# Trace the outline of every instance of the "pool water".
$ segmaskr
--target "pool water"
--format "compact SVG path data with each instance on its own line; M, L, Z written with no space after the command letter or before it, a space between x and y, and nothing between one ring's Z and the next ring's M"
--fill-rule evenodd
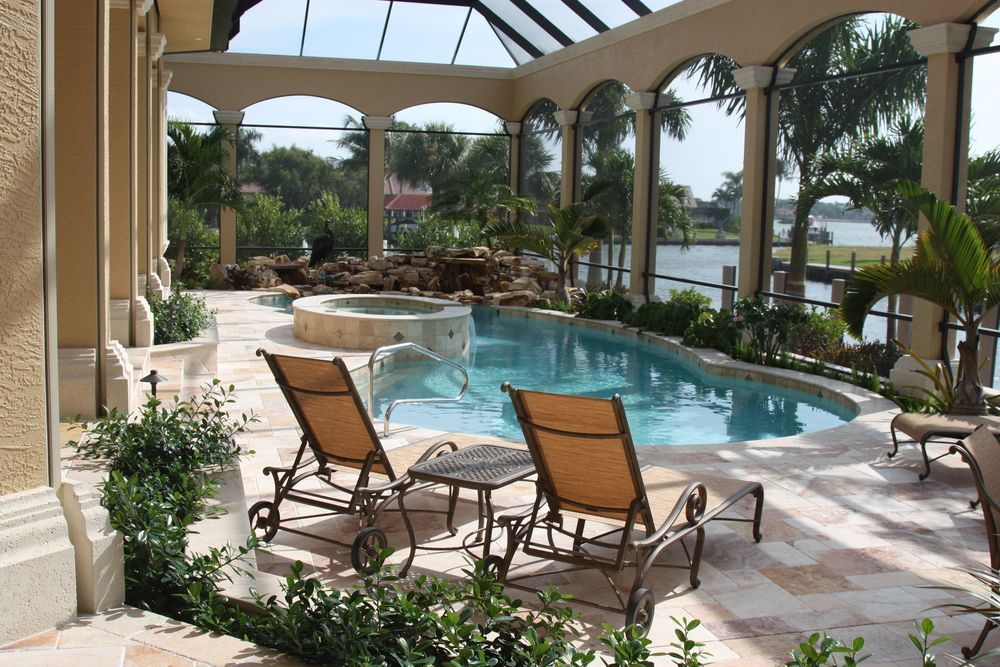
M522 439L508 396L500 391L501 382L510 381L516 388L578 394L606 398L618 392L622 397L636 444L706 444L787 436L835 427L854 418L850 410L810 394L765 383L707 374L655 345L606 332L502 314L488 308L474 307L473 312L476 333L470 357L462 362L469 369L470 383L466 397L458 403L401 405L393 412L392 421L448 431ZM399 361L387 374L394 381L386 386L378 382L376 397L377 417L393 399L456 395L462 383L458 371L430 361Z
M360 314L377 315L387 316L392 315L396 316L403 315L421 315L426 314L430 310L398 305L380 305L376 306L354 305L345 304L343 305L331 305L328 309L344 312Z

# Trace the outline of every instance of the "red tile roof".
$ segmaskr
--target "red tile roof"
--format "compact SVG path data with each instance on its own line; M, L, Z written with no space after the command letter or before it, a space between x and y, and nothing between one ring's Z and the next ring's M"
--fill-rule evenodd
M385 200L384 209L392 211L423 211L429 207L431 200L431 195L427 193L404 193L400 194L385 194Z

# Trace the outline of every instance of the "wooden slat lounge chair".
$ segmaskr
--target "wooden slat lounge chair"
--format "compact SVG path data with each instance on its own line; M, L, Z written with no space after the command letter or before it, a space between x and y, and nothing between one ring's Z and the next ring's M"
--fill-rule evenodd
M990 558L990 567L994 570L1000 569L1000 451L994 434L986 426L979 426L967 437L950 448L951 453L959 453L968 464L973 474L978 494L978 499L983 511ZM978 654L987 636L997 624L994 620L987 620L973 647L963 647L962 652L965 658L970 658Z
M913 442L919 445L924 465L924 471L919 474L919 479L924 481L930 474L930 463L948 454L946 452L930 458L927 451L927 444L944 440L951 444L957 440L968 436L980 426L986 426L996 436L1000 437L1000 418L990 415L977 416L968 415L911 413L901 413L893 418L890 426L893 448L887 455L889 459L897 455L900 442ZM909 440L900 440L898 433L904 434Z
M258 348L257 355L265 358L303 433L298 451L291 467L265 467L263 473L272 477L275 489L273 500L256 502L249 510L251 526L263 541L271 541L279 530L308 536L350 548L352 565L361 573L370 573L372 552L387 545L386 533L374 525L380 514L394 501L408 533L410 552L400 572L405 575L413 559L415 539L407 511L403 504L403 495L433 484L413 485L405 473L411 465L457 448L453 442L440 442L431 446L413 445L385 450L367 413L343 359L326 360L274 354ZM360 529L353 542L349 544L291 527L292 521L341 514L359 516ZM321 513L282 520L280 509L285 500L317 508ZM453 519L457 494L452 490L448 511L448 530L455 535ZM345 471L357 474L353 485L334 478L334 474ZM321 493L299 487L313 478L321 483Z
M760 483L656 468L640 469L622 402L617 395L610 400L519 390L505 383L502 389L509 393L537 470L537 497L531 509L519 515L499 518L509 537L504 558L491 557L487 562L509 586L528 588L519 583L535 575L510 578L510 564L519 546L528 555L568 564L566 571L595 568L603 573L617 597L618 607L580 599L576 600L601 609L625 614L626 623L649 629L656 603L652 593L642 586L646 576L665 548L680 543L688 564L667 566L689 569L691 586L699 586L698 574L707 521L718 519L752 522L754 539L761 540L760 526L763 504L763 488ZM747 494L756 497L754 519L721 515ZM628 567L636 569L630 593L619 592L610 575ZM693 538L693 550L689 551L684 539Z

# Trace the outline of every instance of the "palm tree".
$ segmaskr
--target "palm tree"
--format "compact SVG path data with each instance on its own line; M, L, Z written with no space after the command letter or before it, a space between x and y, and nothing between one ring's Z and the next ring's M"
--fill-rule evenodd
M926 69L914 67L879 75L857 77L782 90L779 108L779 151L783 159L797 168L800 190L813 180L816 162L821 155L854 140L877 132L888 123L922 105L926 83ZM788 66L796 69L796 80L809 81L919 59L906 33L917 26L904 19L888 17L879 25L872 25L861 19L848 19L815 37L790 59ZM714 95L737 94L742 90L734 83L732 61L724 56L710 56L699 61L693 68L701 83L709 87ZM808 223L808 211L803 215L797 212L792 231L792 254L788 293L804 295ZM729 115L744 113L745 97L739 95L719 102Z
M888 135L869 138L858 143L824 155L817 161L814 179L800 190L796 217L807 216L815 203L828 196L839 195L848 197L852 209L868 208L873 214L872 223L883 238L889 238L891 243L890 264L899 263L901 248L917 231L917 210L913 201L902 195L895 185L901 180L920 181L921 171L924 125L922 120L914 120L908 115L904 115L891 125ZM895 319L887 318L886 341L895 339ZM888 312L896 312L896 295L889 295Z
M178 243L174 271L179 276L184 268L186 245L191 225L204 225L205 207L216 205L240 209L242 201L236 180L226 172L223 166L228 154L222 143L233 138L225 128L217 126L204 133L198 132L191 125L171 120L168 125L167 184L168 199L173 201L173 206L168 206L177 214L171 222L185 227L178 231Z
M666 236L676 234L680 235L682 251L688 249L695 241L695 224L689 213L686 202L687 192L684 186L671 180L665 173L661 172L659 178L658 197L658 231Z
M415 185L427 184L433 192L439 192L444 188L458 166L469 145L469 141L466 136L454 133L454 127L446 123L430 122L416 131L401 133L392 149L392 154L388 158L391 170L399 180Z
M537 253L555 264L558 284L556 299L565 303L569 302L569 287L568 280L573 259L588 254L598 243L596 238L607 233L608 223L601 215L588 212L584 202L575 202L559 208L549 204L547 224L539 225L526 223L516 218L503 219L493 222L484 229L484 234L515 247Z
M524 211L530 214L535 212L535 201L530 197L515 195L507 184L491 182L489 174L476 172L448 185L439 193L435 193L430 211L442 218L452 220L475 220L481 227L500 219Z
M732 217L737 217L740 211L743 192L743 172L741 170L736 172L730 171L725 171L722 173L723 181L721 185L714 191L712 196L713 200L726 206L729 210Z
M896 188L926 217L929 226L918 235L914 256L895 264L865 266L850 279L841 309L843 319L852 335L860 340L866 316L876 302L890 294L908 294L940 306L961 325L966 338L958 344L960 358L954 395L953 411L962 414L985 414L986 408L985 395L979 379L978 356L979 329L984 312L1000 303L1000 264L969 216L958 212L954 205L937 199L933 194L911 181L901 181Z

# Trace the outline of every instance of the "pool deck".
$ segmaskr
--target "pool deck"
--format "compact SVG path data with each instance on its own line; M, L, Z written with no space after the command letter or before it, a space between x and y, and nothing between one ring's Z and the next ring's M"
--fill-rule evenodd
M888 424L894 412L888 402L868 400L864 413L848 424L828 431L766 441L712 445L637 448L642 463L761 481L765 486L764 541L755 545L745 524L711 524L704 549L700 589L690 590L684 571L656 570L646 581L658 599L655 624L650 634L654 649L663 649L674 639L670 616L698 617L703 623L694 636L705 643L713 665L783 665L789 651L811 631L823 629L844 640L865 636L869 666L920 664L908 637L914 619L933 617L939 632L954 639L936 649L938 655L958 653L958 647L972 642L983 624L977 615L950 617L934 606L970 598L937 587L969 584L971 580L955 568L980 566L989 562L982 515L967 506L974 493L970 472L955 456L936 462L929 480L919 482L920 458L916 447L904 446L896 459L887 460ZM272 496L273 488L261 468L289 462L299 444L295 421L264 362L253 355L256 349L329 358L339 352L294 339L291 314L247 302L256 292L212 292L206 298L218 314L218 378L236 386L236 411L252 411L260 417L244 442L255 454L243 460L242 474L247 504ZM297 559L310 571L338 587L356 582L345 550L305 537L280 532L267 553L258 555L258 569L281 574ZM457 552L418 552L413 571L460 577L468 562ZM594 577L556 574L540 579L585 598L604 593L603 582ZM492 440L395 425L387 446L440 439ZM581 606L584 644L591 645L604 622L618 625L622 617ZM533 499L533 485L519 482L494 496L500 508L520 507ZM442 539L443 528L433 516L417 521L418 539ZM474 526L475 502L465 496L459 508L460 535ZM327 519L320 529L348 537L357 522ZM209 377L187 377L183 385L162 385L161 392L191 392ZM352 367L365 364L368 353L347 351L342 354ZM389 544L399 544L400 532L389 522ZM523 572L534 566L518 557L513 564ZM439 504L444 498L429 496L419 502ZM294 516L291 504L282 507L282 516ZM986 645L1000 646L1000 631ZM170 379L173 369L157 368ZM750 503L738 506L746 514Z

